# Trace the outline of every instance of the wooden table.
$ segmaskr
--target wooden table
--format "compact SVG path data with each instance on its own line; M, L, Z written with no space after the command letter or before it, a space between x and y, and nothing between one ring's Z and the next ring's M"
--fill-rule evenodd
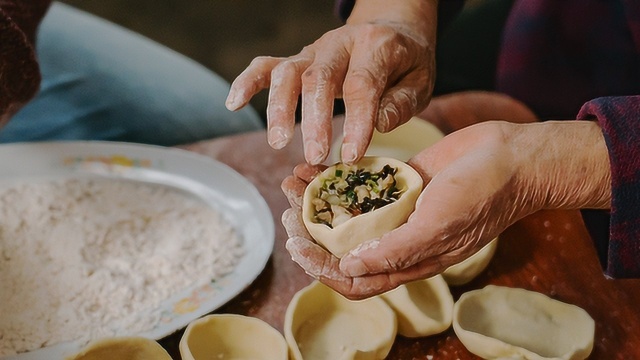
M496 254L486 271L466 286L450 288L455 300L464 292L491 284L519 287L539 292L559 300L579 306L586 310L596 322L595 347L589 359L640 359L640 280L609 280L604 277L594 249L578 211L543 211L530 216L513 225L502 234ZM267 145L265 132L255 132L188 145L183 148L211 157L229 165L254 184L270 206L276 226L275 243L273 253L265 269L246 290L214 313L236 313L260 318L282 332L286 308L294 294L313 280L291 260L284 246L287 236L280 222L281 213L289 206L280 189L280 181L291 172L293 166L303 161L301 137L298 132L292 144L282 150L273 150ZM467 351L451 329L439 335L415 339L398 337L387 359L479 359ZM178 346L182 330L160 341L175 359L179 359Z

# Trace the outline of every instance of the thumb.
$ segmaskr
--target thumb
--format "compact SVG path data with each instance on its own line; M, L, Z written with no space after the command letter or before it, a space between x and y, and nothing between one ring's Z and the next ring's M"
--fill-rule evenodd
M376 239L369 240L361 244L342 257L339 265L342 272L349 276L354 277L372 274L400 271L418 263L426 258L439 254L436 249L431 249L426 254L424 242L434 236L433 231L419 222L415 213L410 216L408 222Z

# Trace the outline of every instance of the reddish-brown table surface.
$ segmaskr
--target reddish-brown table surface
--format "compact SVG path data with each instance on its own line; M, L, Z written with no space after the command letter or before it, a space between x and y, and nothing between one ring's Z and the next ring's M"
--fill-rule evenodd
M492 284L523 288L539 292L561 301L577 305L586 310L596 322L595 346L589 359L640 359L640 280L611 280L604 277L589 235L578 211L542 211L519 221L501 234L497 252L486 270L469 284L450 288L455 300L464 292ZM214 313L234 313L256 317L265 321L282 332L286 308L294 294L313 280L291 260L284 246L287 236L280 222L281 213L289 206L280 189L280 181L291 172L292 168L303 161L301 137L298 132L292 144L282 150L273 150L267 145L265 132L261 131L212 140L184 146L185 149L208 156L228 165L244 176L255 185L270 207L276 228L274 249L265 269L249 287ZM413 339L398 337L387 359L479 359L467 351L451 329L436 336ZM160 341L175 359L179 359L178 346L183 331L179 331Z

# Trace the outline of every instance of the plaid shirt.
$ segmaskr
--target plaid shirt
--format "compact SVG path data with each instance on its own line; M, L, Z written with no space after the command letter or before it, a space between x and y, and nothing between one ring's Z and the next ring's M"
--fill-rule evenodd
M601 124L610 156L612 176L612 208L606 215L605 232L587 224L607 275L619 278L640 277L640 5L637 0L515 0L506 22L496 72L496 89L524 102L542 119L595 119ZM340 0L337 7L341 16L345 19L353 5L354 0ZM442 0L441 6L450 2Z
M592 0L524 0L515 2L505 26L497 70L497 89L525 102L543 119L596 119L602 128L610 157L612 176L612 204L610 214L608 237L600 231L591 232L607 275L618 278L640 277L640 36L640 3L636 1Z

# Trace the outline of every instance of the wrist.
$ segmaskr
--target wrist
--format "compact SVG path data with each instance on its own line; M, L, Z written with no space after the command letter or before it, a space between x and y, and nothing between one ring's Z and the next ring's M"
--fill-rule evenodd
M438 0L358 0L355 4L350 16L347 20L347 24L355 25L358 24L390 24L403 27L430 42L434 42L437 22L437 12Z
M608 153L601 130L596 122L584 121L549 121L532 124L511 124L511 148L516 164L523 193L531 198L531 206L541 209L581 209L585 208L602 209L610 209L611 195L611 176Z

